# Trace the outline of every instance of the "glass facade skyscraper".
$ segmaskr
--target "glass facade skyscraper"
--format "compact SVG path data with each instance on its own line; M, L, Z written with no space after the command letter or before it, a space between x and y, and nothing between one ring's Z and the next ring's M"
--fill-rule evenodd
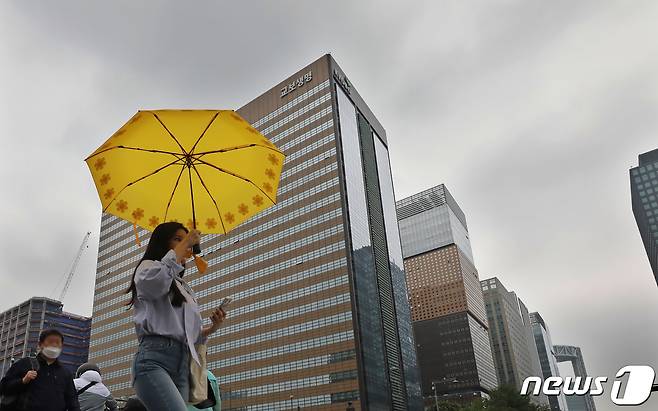
M278 195L278 204L248 220L225 236L203 236L202 247L211 266L203 276L190 266L185 274L206 313L225 296L234 297L224 326L209 340L209 367L217 374L221 386L224 410L273 410L292 409L344 410L349 402L361 410L421 410L422 403L400 245L385 131L332 57L327 55L307 66L238 110L240 114L286 154ZM131 225L106 214L102 221L94 307L91 357L104 368L106 383L120 395L130 394L130 366L136 345L131 313L125 309L126 296L122 293L143 250L135 246ZM145 244L150 234L141 231Z
M651 267L658 285L658 148L649 152L639 155L638 160L639 166L630 169L630 180L632 204L632 208Z
M537 311L529 314L532 327L541 367L544 380L551 377L559 377L560 375L549 330L542 316ZM549 396L549 403L552 411L569 411L565 396L562 392L557 396Z
M61 364L73 372L88 359L91 318L65 312L61 302L43 297L34 297L0 314L0 377L4 375L11 365L13 360L36 354L38 346L39 333L45 329L55 328L64 334L64 343L61 355L58 359Z
M416 339L419 365L421 370L422 389L424 397L448 395L463 399L484 396L498 384L492 357L486 312L479 280L472 253L465 215L443 184L397 202L397 209L414 333Z

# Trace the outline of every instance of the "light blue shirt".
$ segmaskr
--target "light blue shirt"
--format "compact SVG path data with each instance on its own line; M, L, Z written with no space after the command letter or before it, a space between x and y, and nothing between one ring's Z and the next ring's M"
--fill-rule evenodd
M198 361L198 357L193 345L206 342L201 333L202 325L200 310L192 290L178 275L184 268L176 260L176 253L171 249L160 261L144 260L138 267L135 274L135 282L137 293L136 300L133 307L136 333L139 338L146 335L155 335L168 337L179 341L187 345L193 358ZM173 281L177 282L184 295L187 293L186 300L180 307L176 307L171 304L170 288Z

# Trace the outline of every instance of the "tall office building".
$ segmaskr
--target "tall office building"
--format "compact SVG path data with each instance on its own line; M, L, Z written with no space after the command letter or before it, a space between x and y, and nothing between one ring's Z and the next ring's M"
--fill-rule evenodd
M186 279L195 290L205 314L227 295L234 298L222 329L209 340L208 361L221 383L224 410L267 410L292 409L345 410L349 401L362 410L419 410L422 404L393 191L385 131L332 57L328 54L288 78L237 111L286 154L276 206L258 214L225 236L204 236L202 245L211 268L201 276L194 267L187 268ZM118 395L130 394L130 367L136 345L131 312L124 308L128 297L122 293L143 250L135 246L132 225L107 214L102 217L94 307L91 356L104 369L105 381ZM146 242L149 233L141 232Z
M639 155L638 160L639 166L630 169L630 180L632 204L632 208L651 267L658 285L658 166L658 148L649 152Z
M34 297L0 314L0 376L3 376L15 360L36 354L38 346L39 334L45 329L55 328L64 334L64 343L62 352L59 358L59 362L71 371L75 371L79 365L87 361L88 355L91 324L91 318L65 312L61 302L43 297Z
M515 293L508 291L499 279L495 277L481 281L488 320L491 345L499 384L505 384L513 386L520 390L524 381L528 377L542 375L537 349L527 307ZM549 405L548 398L543 394L539 396L530 396L531 400L542 405Z
M464 398L484 396L498 384L489 339L487 317L480 285L472 254L465 215L443 184L397 202L397 208L414 332L416 340L424 396L454 396Z
M534 312L529 314L532 327L541 367L542 375L544 380L550 377L559 377L560 375L554 349L549 330L544 320L538 312ZM563 393L557 396L549 396L550 407L552 411L570 411Z
M587 371L581 349L575 346L559 345L554 345L554 350L557 363L567 362L571 363L575 377L581 377L583 380L588 377ZM565 396L569 411L596 411L593 397L588 394L582 396L578 395Z

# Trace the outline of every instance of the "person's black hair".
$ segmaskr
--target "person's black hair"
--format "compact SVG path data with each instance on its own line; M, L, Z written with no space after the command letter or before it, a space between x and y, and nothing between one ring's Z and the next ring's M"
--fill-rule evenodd
M97 364L88 362L83 364L79 366L77 370L76 369L75 377L78 378L87 371L95 371L99 373L100 375L100 370Z
M46 329L41 332L39 336L39 344L43 343L47 337L54 335L59 336L63 344L64 340L64 336L59 330L55 329Z
M189 232L185 226L177 222L166 222L157 226L151 235L150 239L145 252L143 256L137 264L133 272L130 287L124 292L131 295L131 299L127 304L128 308L132 307L136 299L137 295L135 280L135 275L138 268L142 261L146 260L159 261L170 251L170 242L174 237L179 229ZM184 297L174 282L172 281L169 292L172 297L171 300L172 305L180 307L186 299ZM178 275L182 277L184 269Z

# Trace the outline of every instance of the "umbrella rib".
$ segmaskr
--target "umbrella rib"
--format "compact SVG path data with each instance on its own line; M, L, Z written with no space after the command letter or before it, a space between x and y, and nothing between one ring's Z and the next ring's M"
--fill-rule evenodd
M259 147L271 150L277 153L282 154L283 154L281 151L275 148L252 143L252 144L238 146L204 152L194 153L194 155L202 155L232 151L242 149L250 148L255 147Z
M240 179L251 184L264 194L273 204L277 204L267 193L262 190L259 186L249 179L227 170L197 158L197 161L203 164L211 167L219 171L232 176L236 178Z
M163 166L144 176L125 185L114 197L103 210L103 212L105 212L119 195L127 188L138 182L143 180L158 173L163 170L171 166L177 164L175 163L180 160L176 160Z
M206 191L209 196L211 200L214 204L221 224L222 224L222 228L225 233L226 233L226 229L220 212L219 207L216 201L210 192L210 191L201 176L199 172L194 165L192 167L197 175L202 185Z
M181 170L178 176L175 184L169 199L167 205L165 212L164 221L166 221L168 213L169 208L173 199L173 197L178 186L181 177L184 171L185 167L181 167ZM182 164L183 166L186 164Z
M183 154L163 150L153 149L146 149L142 148L119 145L119 146L110 147L98 152L91 155L84 160L86 161L96 156L106 152L110 150L117 149L124 149L131 150L148 152L152 153L169 154L175 156L179 159L183 158Z
M151 113L173 139L178 145L181 150L184 154L188 154L187 153L179 141L167 127L158 116L158 115L152 112Z
M219 114L219 111L215 113L215 114L206 127L202 133L198 138L192 147L190 151L190 153L193 153L197 145L204 136L209 128L215 120Z
M194 200L194 195L192 181L191 168L188 164L187 170L188 169L189 182L190 186L191 205L192 207L192 216L193 228L196 229L195 207Z

